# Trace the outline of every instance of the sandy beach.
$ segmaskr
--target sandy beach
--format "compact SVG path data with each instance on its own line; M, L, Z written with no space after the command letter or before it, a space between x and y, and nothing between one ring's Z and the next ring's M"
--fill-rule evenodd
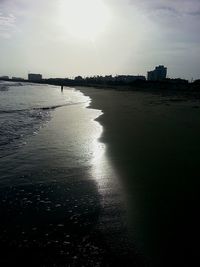
M199 199L199 181L198 177L200 144L199 140L200 132L200 102L194 98L188 99L187 97L161 93L120 91L106 89L76 88L92 99L90 107L102 110L103 114L97 119L103 127L103 131L100 141L107 145L107 155L118 175L125 192L128 216L127 220L129 225L130 237L134 243L136 248L150 266L179 266L183 264L189 266L198 259L198 239L199 231L197 214Z

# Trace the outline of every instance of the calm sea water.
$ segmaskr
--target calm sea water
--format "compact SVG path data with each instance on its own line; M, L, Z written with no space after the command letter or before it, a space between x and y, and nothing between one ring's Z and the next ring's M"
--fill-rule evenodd
M51 117L51 111L57 108L62 106L76 104L80 102L89 101L86 98L78 96L74 94L60 94L59 88L47 86L33 85L29 85L18 83L7 83L5 82L0 84L0 95L1 99L0 104L0 147L1 157L14 153L14 149L24 144L27 135L36 134L41 126L48 121Z

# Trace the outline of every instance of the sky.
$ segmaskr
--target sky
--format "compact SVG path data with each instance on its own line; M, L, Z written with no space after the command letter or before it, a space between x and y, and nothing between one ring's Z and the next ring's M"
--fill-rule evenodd
M146 75L147 71L152 70L157 65L167 65L169 78L200 79L200 0L0 0L0 75L6 75L26 78L28 72L41 73L44 78L53 77L73 77L79 75L85 76L102 75L118 75L122 74L139 75Z

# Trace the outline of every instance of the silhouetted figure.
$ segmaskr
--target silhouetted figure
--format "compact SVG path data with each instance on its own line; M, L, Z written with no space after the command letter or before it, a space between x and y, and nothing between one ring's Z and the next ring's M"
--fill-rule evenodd
M63 92L63 85L61 85L61 92Z

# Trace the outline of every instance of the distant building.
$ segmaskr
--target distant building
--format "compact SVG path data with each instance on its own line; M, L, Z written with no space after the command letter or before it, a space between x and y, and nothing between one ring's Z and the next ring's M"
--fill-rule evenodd
M153 71L149 71L147 74L147 77L148 81L158 81L166 79L167 73L167 68L162 65L159 65L158 67L157 65Z
M119 82L123 82L128 83L138 80L146 80L145 76L137 75L138 76L132 75L119 75L115 77L115 80Z
M12 77L12 80L23 81L24 79L20 77Z
M185 79L177 78L171 79L167 78L166 81L170 83L183 84L188 84L189 82L189 81Z
M28 73L28 80L31 81L41 81L42 79L42 75L40 74L34 74L30 73L29 75Z
M1 76L0 79L9 79L9 76Z

